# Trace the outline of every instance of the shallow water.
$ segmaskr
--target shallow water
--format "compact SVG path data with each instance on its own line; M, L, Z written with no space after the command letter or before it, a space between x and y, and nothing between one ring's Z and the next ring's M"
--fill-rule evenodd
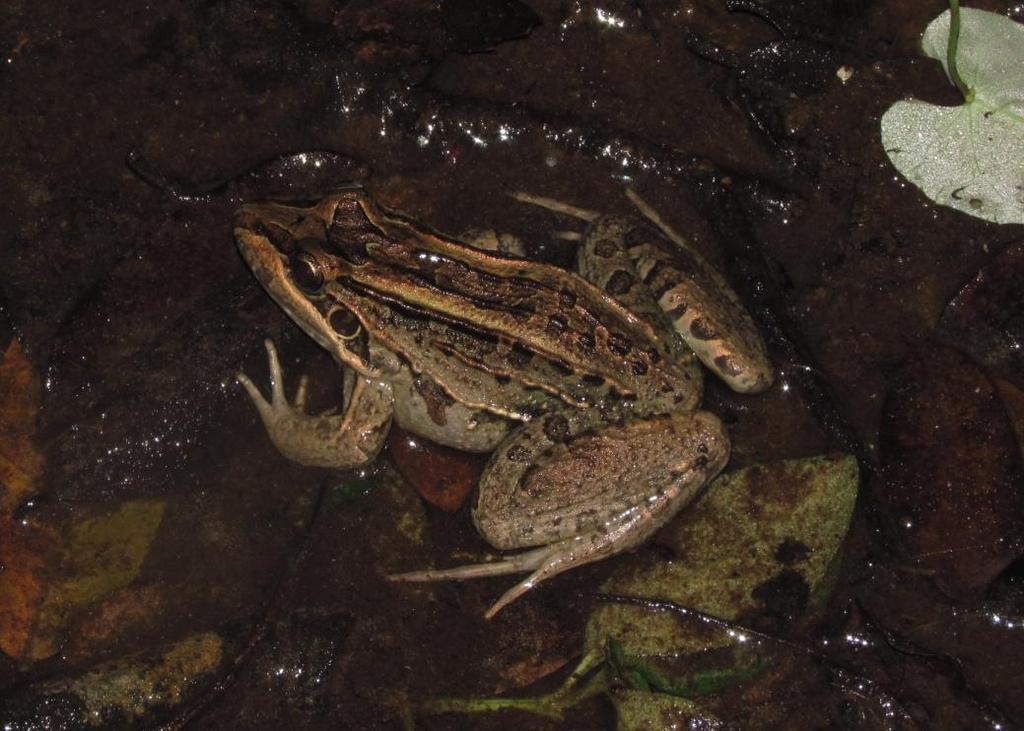
M1 9L0 344L25 380L7 390L6 413L24 409L18 435L0 446L31 441L36 466L17 492L7 471L2 531L8 607L0 682L12 728L82 727L88 672L132 662L193 636L215 637L178 693L127 718L123 710L97 718L109 727L401 728L403 710L424 697L532 693L555 688L579 655L583 622L619 558L566 573L487 622L484 609L506 588L508 578L414 588L387 583L382 576L397 571L490 555L463 507L452 513L433 508L395 478L389 456L367 474L345 475L289 464L273 451L233 375L241 366L261 383L266 382L262 340L271 336L281 346L287 374L310 373L316 405L335 403L341 377L323 354L271 303L239 259L231 236L231 213L242 199L304 198L351 180L366 185L380 201L447 233L482 227L515 233L528 243L530 255L566 266L572 248L550 234L567 225L506 195L519 190L627 214L624 186L632 186L727 274L762 325L779 373L777 385L762 397L738 396L710 383L704 403L729 425L734 447L730 467L841 451L855 453L863 475L843 565L826 610L813 620L769 626L885 692L838 681L831 671L801 675L806 657L735 690L718 708L726 723L744 728L994 727L1024 718L1019 664L1022 593L1017 559L1024 544L1019 426L1024 423L1024 366L1012 346L1022 332L1020 226L995 226L931 204L891 169L878 141L878 116L908 93L939 103L957 103L938 65L917 56L916 37L936 9L895 2L771 3L776 24L716 4L529 2L538 22L515 3L496 3L502 22L484 24L469 2L164 3L159 8L13 2ZM110 546L108 538L74 543L74 526L129 506L128 532L154 519L125 581L58 546ZM417 716L417 728L613 728L613 706L601 696L573 709L563 722L506 714ZM77 559L109 584L76 602L52 590ZM668 550L656 540L637 553L656 557Z

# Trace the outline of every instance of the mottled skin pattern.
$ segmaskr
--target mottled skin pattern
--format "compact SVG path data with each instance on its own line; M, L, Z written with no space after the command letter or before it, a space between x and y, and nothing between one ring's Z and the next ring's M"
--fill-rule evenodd
M692 353L674 336L669 322L706 345L712 368L730 382L766 387L771 373L764 355L751 372L734 353L747 351L752 327L733 296L709 266L689 251L675 260L670 242L648 223L593 215L579 252L580 275L551 266L487 252L436 233L378 206L361 190L347 190L306 209L272 204L244 206L237 214L235 235L243 256L272 297L312 337L352 371L345 414L305 416L300 392L293 410L280 393L280 369L270 348L274 397L269 405L243 373L239 378L256 403L275 444L291 459L308 464L351 467L372 459L383 442L390 417L410 431L458 448L494 452L481 479L472 517L482 535L499 549L533 548L505 560L455 569L418 571L392 578L422 581L532 571L491 607L488 617L547 577L640 544L684 505L728 462L729 440L715 416L695 410L701 396L701 374ZM689 308L665 320L664 304L685 298ZM687 283L668 284L671 273L693 275Z

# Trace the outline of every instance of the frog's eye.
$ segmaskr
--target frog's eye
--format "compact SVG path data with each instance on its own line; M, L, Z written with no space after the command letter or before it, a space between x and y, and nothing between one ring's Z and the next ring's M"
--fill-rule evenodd
M354 340L359 337L362 331L361 323L354 313L345 308L338 308L331 311L328 317L328 320L332 328L341 339L347 341Z
M302 251L292 256L290 263L291 274L296 284L304 291L310 293L316 293L324 286L325 278L322 268L316 257L308 252Z

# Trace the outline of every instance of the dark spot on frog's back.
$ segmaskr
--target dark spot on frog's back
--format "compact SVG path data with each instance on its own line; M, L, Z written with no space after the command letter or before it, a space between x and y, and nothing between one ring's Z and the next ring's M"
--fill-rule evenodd
M562 289L559 294L559 306L566 310L572 309L576 305L577 297L575 293L567 289Z
M568 325L567 319L562 314L555 313L550 316L548 322L548 326L550 330L558 334L564 332Z
M533 357L533 353L520 343L515 343L509 352L506 358L509 365L515 368L524 368L529 365Z
M735 377L740 375L741 369L733 358L727 355L719 355L714 360L715 365L721 370L721 372L731 377Z
M630 273L622 270L617 270L611 276L606 283L605 288L608 293L614 296L625 294L633 286L634 278Z
M609 258L614 256L620 252L620 248L611 241L606 239L602 239L594 245L594 254L599 257L605 258Z
M564 442L569 437L569 425L567 420L563 415L555 414L546 419L543 427L544 435L553 442L558 443Z
M655 228L644 224L638 224L629 230L624 237L625 243L630 247L659 240L663 238Z
M697 339L706 341L716 339L717 335L712 325L704 318L697 318L690 323L689 329L692 335Z
M615 333L611 333L608 338L607 342L609 350L617 356L625 356L630 352L631 348L629 340L621 334Z

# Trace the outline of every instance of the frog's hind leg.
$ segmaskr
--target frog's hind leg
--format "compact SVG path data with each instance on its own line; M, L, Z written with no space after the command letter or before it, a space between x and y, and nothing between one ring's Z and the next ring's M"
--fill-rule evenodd
M728 438L717 418L706 412L677 412L672 414L600 426L582 416L576 425L570 416L555 414L532 421L498 447L481 481L473 516L480 533L493 546L508 549L534 547L503 560L448 569L420 571L389 577L394 580L423 581L478 578L530 571L528 576L503 594L485 614L490 617L544 581L573 568L594 562L639 545L688 503L728 460Z
M736 293L721 274L682 236L663 220L656 210L631 189L627 189L626 195L642 214L657 228L658 232L645 232L642 225L628 234L630 255L643 282L655 295L658 305L681 338L705 365L735 391L743 393L757 393L766 390L774 381L774 371L758 329ZM667 238L675 247L659 245L658 238Z

